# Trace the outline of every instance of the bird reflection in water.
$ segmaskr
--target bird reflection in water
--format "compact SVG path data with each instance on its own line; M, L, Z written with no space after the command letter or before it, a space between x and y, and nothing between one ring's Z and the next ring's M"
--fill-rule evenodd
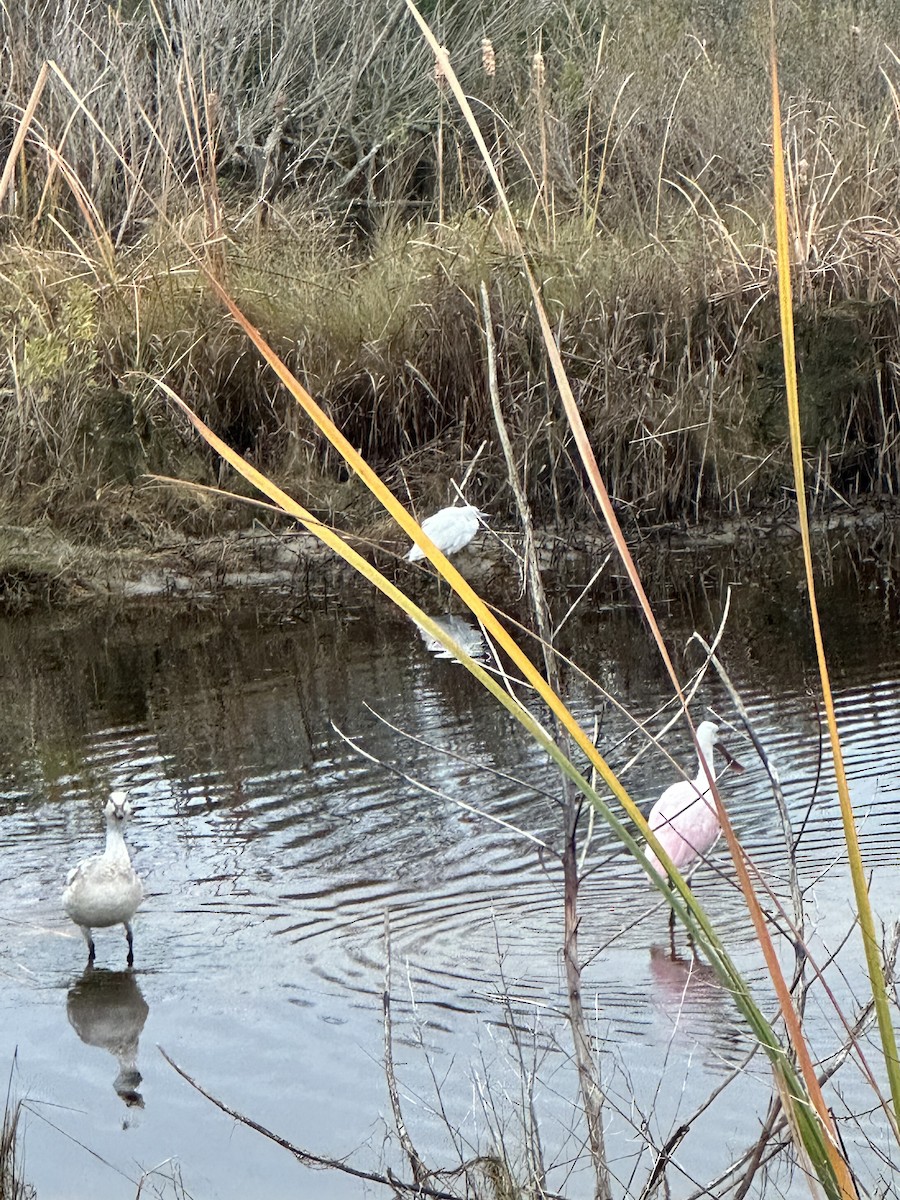
M486 654L486 648L481 631L470 622L455 614L432 615L430 619L456 642L472 658L480 658ZM426 649L438 658L453 659L453 655L428 631L416 623Z
M144 1107L143 1097L137 1089L143 1079L137 1068L138 1044L149 1010L132 971L112 971L88 967L84 973L69 989L67 1000L67 1014L70 1023L81 1040L87 1045L99 1047L109 1052L118 1062L119 1070L113 1085L117 1093L128 1107Z
M700 961L696 956L677 956L670 946L655 945L650 947L650 973L652 981L652 997L654 1008L675 1025L673 1032L705 1047L720 1061L737 1064L749 1046L745 1032L736 1018L730 994L720 981L712 967Z

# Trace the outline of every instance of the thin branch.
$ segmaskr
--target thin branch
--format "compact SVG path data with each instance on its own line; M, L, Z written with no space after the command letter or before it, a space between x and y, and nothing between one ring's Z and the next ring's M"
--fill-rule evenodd
M400 1143L409 1161L417 1186L422 1186L429 1177L430 1173L416 1150L403 1119L393 1060L392 1043L391 993L391 967L390 922L389 913L386 909L384 916L385 972L383 996L383 1011L385 1072L393 1117Z
M426 784L422 781L382 760L364 749L353 739L332 722L332 727L340 738L352 749L362 757L415 787L425 793L445 802L453 804L471 813L494 823L536 845L549 854L556 856L556 851L538 837L503 819L476 807L456 797L451 796Z
M310 1168L335 1170L359 1179L375 1183L415 1197L427 1197L431 1200L460 1200L456 1195L431 1188L424 1184L410 1183L399 1180L390 1169L386 1174L358 1169L341 1160L315 1154L300 1148L260 1123L234 1109L213 1095L193 1078L170 1057L163 1047L158 1046L159 1051L168 1064L194 1089L222 1112L241 1124L253 1130L284 1149L303 1165Z

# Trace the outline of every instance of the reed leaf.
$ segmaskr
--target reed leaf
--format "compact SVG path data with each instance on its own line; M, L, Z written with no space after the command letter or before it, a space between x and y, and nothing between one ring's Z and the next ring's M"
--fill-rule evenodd
M350 467L406 533L423 551L439 572L497 644L506 652L526 682L533 688L587 758L668 871L675 890L666 885L640 852L636 856L651 880L671 904L676 891L680 899L673 907L694 937L711 947L717 940L706 914L652 831L641 812L594 743L565 704L485 602L430 539L357 450L350 443L292 373L201 260L196 260L208 283L282 383ZM745 880L749 883L742 853L720 801L724 825ZM273 499L272 493L261 486L264 476L257 471L251 480L242 467L233 464L253 483ZM756 905L763 936L767 936L761 909ZM315 533L326 529L312 517ZM710 950L711 957L722 953L721 946L714 952ZM638 845L629 839L629 850ZM731 989L734 980L725 983ZM770 951L776 964L774 948ZM618 531L624 547L624 536Z
M19 121L0 180L0 208L3 204L13 178L17 160L23 147L49 74L49 65L45 61L41 67L27 104Z
M787 203L776 50L774 0L771 9L771 76L772 92L775 219L779 305L791 452L809 608L847 852L867 967L894 1110L884 1104L895 1137L900 1138L897 1116L900 1111L900 1065L885 979L881 947L877 937L846 775L817 603L806 497L794 333Z

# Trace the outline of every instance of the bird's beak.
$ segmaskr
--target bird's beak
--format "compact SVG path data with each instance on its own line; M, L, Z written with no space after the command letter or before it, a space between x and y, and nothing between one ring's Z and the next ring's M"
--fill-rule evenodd
M722 755L726 762L727 768L733 770L737 773L744 773L746 769L730 752L722 742L716 742L715 747Z

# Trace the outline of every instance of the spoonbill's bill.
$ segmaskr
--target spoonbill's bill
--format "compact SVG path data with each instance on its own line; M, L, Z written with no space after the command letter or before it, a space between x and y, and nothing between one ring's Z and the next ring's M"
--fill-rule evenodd
M654 805L648 817L648 824L676 867L682 874L705 856L721 834L721 829L704 760L715 778L714 750L719 750L734 769L744 771L719 740L720 729L713 721L704 721L697 727L696 738L699 751L698 773L694 780L682 780L669 786ZM665 870L655 854L648 848L646 852L649 861L658 874L666 876Z
M88 966L94 962L95 952L92 930L122 924L125 929L128 947L127 962L130 967L133 963L133 940L132 919L143 897L143 887L139 877L132 867L128 850L123 837L123 828L132 815L132 808L125 791L112 791L104 809L107 824L106 845L102 854L85 859L69 872L62 896L62 903L68 915L80 928L89 949Z
M486 520L487 515L473 505L445 507L421 522L422 529L442 552L448 556L456 553L465 547L474 537L478 530L480 522ZM408 561L414 562L425 558L424 551L417 545L413 545L405 556Z

